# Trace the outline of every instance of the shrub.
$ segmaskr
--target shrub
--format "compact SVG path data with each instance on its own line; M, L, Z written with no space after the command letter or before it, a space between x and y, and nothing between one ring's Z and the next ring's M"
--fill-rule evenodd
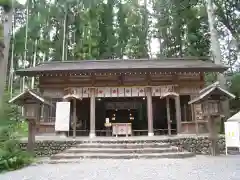
M0 172L8 170L14 170L30 164L32 162L33 158L34 157L30 154L21 150L19 141L13 136L11 135L11 131L7 131L10 130L6 128L5 130L5 128L1 130L0 135Z
M28 133L28 123L26 121L20 120L22 121L17 122L15 126L14 127L14 131L17 137L18 136L23 137L21 136L27 137Z
M22 121L20 121L20 116L18 112L18 108L14 105L10 105L5 101L0 112L0 172L10 170L14 170L30 164L33 160L33 156L32 155L28 153L23 151L20 147L20 142L16 139L18 138L20 133L22 133L27 130L26 129L26 125L27 124ZM8 99L6 95L4 99Z

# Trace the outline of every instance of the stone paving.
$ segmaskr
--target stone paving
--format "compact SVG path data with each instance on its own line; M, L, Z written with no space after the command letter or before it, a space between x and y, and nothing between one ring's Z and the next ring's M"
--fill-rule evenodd
M83 160L79 163L59 164L42 164L25 168L17 171L5 173L0 175L0 180L73 180L143 180L240 180L240 157L238 154L233 156L222 156L218 157L202 156L186 159L162 159L118 160Z

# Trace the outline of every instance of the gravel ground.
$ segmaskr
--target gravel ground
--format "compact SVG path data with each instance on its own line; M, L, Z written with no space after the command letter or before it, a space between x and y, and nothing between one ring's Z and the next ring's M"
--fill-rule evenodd
M194 158L180 159L156 159L142 160L144 159L136 160L83 160L79 163L67 164L44 164L28 167L17 171L5 173L0 175L0 180L98 180L165 180L236 180L240 180L240 158L239 154L234 156L224 156L216 157L198 156Z

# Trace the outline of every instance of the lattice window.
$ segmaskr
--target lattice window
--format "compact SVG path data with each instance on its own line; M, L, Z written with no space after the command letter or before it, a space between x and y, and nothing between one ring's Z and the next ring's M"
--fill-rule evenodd
M60 98L54 98L49 101L51 102L53 106L52 107L45 105L42 106L41 121L46 122L55 122L56 110L56 103L62 101L62 99Z

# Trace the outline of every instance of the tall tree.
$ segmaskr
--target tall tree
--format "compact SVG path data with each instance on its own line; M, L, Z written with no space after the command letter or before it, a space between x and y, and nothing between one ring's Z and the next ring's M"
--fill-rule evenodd
M220 22L228 29L235 40L235 44L239 52L240 48L240 30L239 26L240 22L240 15L239 17L240 9L240 2L235 0L214 0L213 2L216 7L216 11L215 13L217 16Z
M3 13L3 17L2 21L3 27L3 35L4 43L5 47L3 53L3 58L0 59L0 108L1 110L2 100L6 83L7 72L9 51L10 45L11 34L12 24L13 11L12 4L13 6L13 1L9 0L3 0L1 1L0 2L0 6L3 7L4 12Z
M213 1L211 0L206 0L206 5L208 17L209 27L211 38L211 50L214 62L215 62L215 64L221 65L222 63L222 58L220 46L218 35L218 33L215 27L216 27L216 20L214 14ZM218 73L218 81L219 81L221 86L226 89L226 80L224 74L220 73ZM225 116L228 117L229 117L229 102L227 101L226 100L223 104L224 112Z
M204 5L205 0L182 1L154 0L147 0L143 1L135 0L72 0L65 1L61 0L56 1L40 0L31 0L33 5L29 6L29 13L28 22L26 17L27 5L17 13L23 18L17 19L14 46L14 68L24 68L16 61L20 59L32 66L43 61L66 60L98 59L111 58L115 59L122 58L146 58L150 56L153 48L155 50L154 54L170 57L177 56L209 56L209 50L210 46L207 13ZM225 16L233 15L233 0L226 5L221 5ZM224 23L221 19L217 7L216 11L217 19L217 30L223 32ZM153 47L152 39L159 41L160 48ZM235 32L237 26L233 17L231 20L231 25ZM28 37L26 42L25 37L26 29L28 29ZM20 79L15 78L15 87ZM25 51L24 45L27 41L27 52ZM39 11L39 17L32 15ZM26 83L31 84L29 79L26 78ZM234 56L231 55L231 61L234 61ZM221 37L222 39L227 35L221 35Z

